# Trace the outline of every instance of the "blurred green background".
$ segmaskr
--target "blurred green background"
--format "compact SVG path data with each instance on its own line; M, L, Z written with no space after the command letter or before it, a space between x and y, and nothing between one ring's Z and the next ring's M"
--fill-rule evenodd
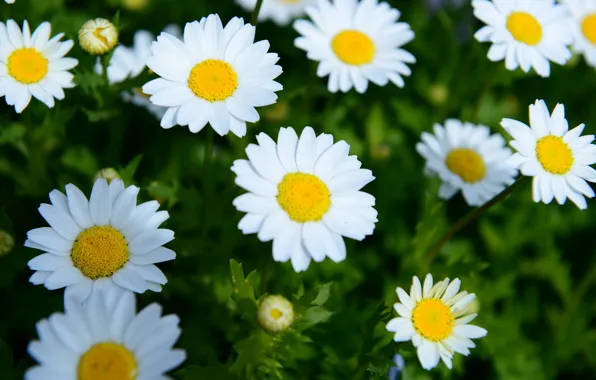
M27 262L40 252L22 247L28 230L47 225L36 210L51 190L72 182L88 194L98 169L116 167L126 183L141 186L140 200L158 199L172 216L164 225L177 233L169 247L178 253L176 260L159 265L170 280L162 292L139 295L139 306L159 301L166 312L180 315L183 334L177 346L187 349L188 359L173 375L177 379L385 379L394 352L405 357L404 379L596 379L596 242L596 203L583 212L571 204L534 204L527 184L451 240L431 263L426 259L431 245L457 220L470 210L459 195L447 203L437 199L438 180L424 177L423 162L414 149L421 132L449 117L484 124L509 138L498 124L503 116L527 121L527 106L537 98L545 99L550 109L558 102L565 104L570 127L586 122L586 134L596 133L596 109L593 105L596 73L577 56L563 68L553 64L551 78L504 70L504 62L492 63L485 57L489 45L476 42L472 35L481 26L467 1L460 8L450 1L388 1L402 12L401 20L410 23L417 38L404 47L418 58L405 88L369 86L367 93L329 94L325 80L315 77L316 64L292 45L297 32L266 22L257 26L257 40L268 39L285 72L277 80L284 85L277 104L259 109L262 121L249 127L246 138L216 136L212 164L204 164L207 129L194 136L184 126L165 131L147 110L122 102L120 91L143 85L151 76L147 75L110 87L91 71L95 60L75 46L69 55L78 58L77 87L66 91L66 98L50 110L35 99L20 116L0 99L0 228L15 237L14 250L0 257L0 379L18 379L33 362L26 352L27 343L36 337L35 322L62 308L62 293L29 284ZM254 235L244 236L236 227L243 214L235 211L231 200L240 193L230 169L233 159L245 158L244 148L262 131L276 137L280 125L302 129L306 124L346 142L377 180L363 189L377 197L378 222L374 235L361 242L347 241L347 261L312 263L307 272L296 274L289 265L272 261L271 243L260 243ZM452 372L441 365L430 373L421 369L411 343L394 343L384 324L394 316L395 286L409 287L413 275L423 276L430 271L436 279L460 277L464 290L477 293L479 316L475 322L488 330L488 336L479 340L470 357L455 356ZM113 18L120 11L121 43L131 45L135 30L146 29L158 34L169 22L180 25L217 12L225 23L233 16L251 17L231 0L151 0L146 8L136 11L123 8L120 0L19 0L13 5L0 4L1 19L28 20L32 28L46 20L52 23L52 36L62 31L72 40L85 20L97 17ZM269 337L256 325L255 300L267 293L281 294L292 300L301 317L292 332L282 337ZM238 281L232 284L231 268Z

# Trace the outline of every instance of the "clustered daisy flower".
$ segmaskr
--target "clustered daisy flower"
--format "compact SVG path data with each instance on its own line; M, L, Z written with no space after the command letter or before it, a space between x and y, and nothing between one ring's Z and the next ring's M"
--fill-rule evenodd
M259 302L257 314L259 324L266 330L272 333L279 333L289 328L294 321L294 311L292 303L284 297L280 295L268 295Z
M596 67L596 0L565 0L561 2L568 8L571 18L571 26L574 38L573 48L575 52L583 54L586 61L591 67Z
M258 15L258 21L272 20L279 26L287 26L292 20L305 14L305 8L310 5L315 3L317 0L264 0ZM236 2L246 10L251 12L254 10L257 0L236 0Z
M414 33L406 22L398 22L401 13L386 3L375 0L319 0L316 6L307 6L306 11L312 21L298 20L294 23L294 28L302 35L295 40L295 46L307 52L308 59L319 62L316 76L323 77L329 76L328 87L330 92L347 92L354 87L358 93L365 93L369 81L380 86L385 86L389 81L400 87L404 86L403 76L410 76L411 70L405 63L415 63L415 57L400 47L414 39Z

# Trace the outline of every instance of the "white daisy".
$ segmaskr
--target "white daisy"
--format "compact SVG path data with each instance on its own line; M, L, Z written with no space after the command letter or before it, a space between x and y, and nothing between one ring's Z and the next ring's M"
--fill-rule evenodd
M421 136L422 141L416 145L416 149L426 160L426 169L428 173L439 176L443 182L439 190L439 196L443 199L450 199L460 189L464 198L470 206L480 206L500 192L507 186L514 182L517 171L509 166L505 162L512 154L511 150L505 146L505 140L501 135L497 134L490 135L490 130L487 126L468 123L453 119L445 121L445 127L438 124L433 125L434 134L423 132Z
M583 53L586 62L592 67L596 67L596 0L565 0L561 2L566 5L572 17L570 18L571 26L575 37L573 47L576 53Z
M60 42L64 34L59 34L50 39L51 28L50 23L44 22L31 34L28 22L23 21L23 32L14 20L10 19L5 24L0 22L0 97L5 96L6 103L15 107L16 113L21 113L27 106L33 96L51 108L55 105L55 99L62 100L65 96L63 88L74 88L73 75L67 71L75 67L79 63L75 58L63 57L73 48L74 42L70 40Z
M161 121L162 128L170 128L177 124L189 127L191 132L196 133L203 129L208 122L219 135L225 135L230 131L240 137L246 135L246 122L257 122L260 116L254 108L275 103L277 99L275 92L281 90L282 86L273 80L282 73L281 67L275 64L279 58L277 54L267 52L269 48L269 41L260 41L254 44L255 27L245 23L241 18L233 18L224 28L218 15L212 14L198 22L187 23L184 30L184 37L182 41L167 33L162 33L152 45L152 55L147 61L147 66L161 77L143 85L143 92L153 96L149 99L156 105L169 107Z
M139 188L133 185L126 188L120 179L113 179L108 186L106 179L96 179L89 201L75 185L66 185L66 195L55 189L49 194L52 205L42 204L39 208L40 213L51 227L38 228L28 232L25 246L41 250L45 252L29 261L29 268L36 271L29 280L34 284L43 284L50 290L66 287L65 296L83 300L88 297L93 288L119 287L139 293L149 290L161 292L161 286L167 282L165 275L153 264L174 259L176 254L171 250L161 246L174 239L174 231L158 228L169 216L167 211L157 211L159 204L156 200L136 205Z
M12 4L16 1L14 0L5 0L5 2L9 4Z
M313 21L297 20L293 26L302 35L295 40L295 45L306 52L309 59L319 61L317 76L322 77L329 76L328 85L329 91L334 93L338 91L347 92L353 87L360 93L365 93L369 81L383 87L390 81L399 87L405 85L402 75L409 76L412 70L404 63L415 63L415 57L400 47L413 39L414 33L406 22L397 22L401 12L390 7L388 3L371 0L364 0L360 2L356 0L318 0L317 6L308 6L305 11Z
M533 177L533 201L538 202L549 203L555 198L559 204L563 204L568 198L581 209L586 209L587 205L585 197L592 198L595 194L586 181L596 182L596 170L589 166L596 163L596 145L590 144L594 139L594 135L580 136L584 128L584 124L579 125L573 129L569 130L563 105L558 103L550 115L544 100L536 100L535 104L529 106L530 127L516 120L505 118L500 123L513 138L510 144L517 152L507 161L511 166L520 170L521 174Z
M292 303L284 297L279 295L267 295L264 299L260 301L257 314L259 323L264 329L270 332L277 333L286 330L293 323L295 314Z
M374 179L370 170L360 169L361 165L356 156L349 156L349 146L344 140L334 144L332 135L322 134L317 137L312 127L305 127L299 139L293 128L280 128L277 144L264 132L257 136L259 145L249 144L246 151L249 160L235 160L232 169L237 175L235 182L249 192L236 198L233 203L237 210L248 213L241 220L238 226L244 234L257 233L261 241L273 241L273 260L281 262L291 261L296 273L308 269L311 258L318 262L323 261L326 256L337 263L346 258L346 248L342 236L360 240L373 233L377 217L374 197L359 190Z
M465 291L459 292L461 282L457 278L450 283L448 277L433 286L433 279L431 274L427 274L422 288L419 278L414 276L409 296L404 289L398 287L396 291L400 302L393 305L399 316L389 321L386 327L388 331L395 333L394 340L398 342L412 341L417 350L419 361L424 369L429 370L437 366L440 358L450 370L452 367L452 359L454 352L467 356L475 345L471 339L484 337L487 333L485 329L469 324L477 315L468 313L468 306L475 298L475 294L469 294Z
M474 0L472 4L474 8L474 15L488 25L483 27L475 33L475 38L481 42L493 42L488 52L488 59L494 62L504 60L507 69L513 71L519 66L524 72L528 72L531 67L542 77L547 77L551 74L549 60L561 65L565 64L571 57L571 53L566 45L570 45L573 40L573 34L569 24L568 15L564 6L555 4L555 0L520 0L516 1L500 0Z
M28 344L28 352L39 364L27 370L24 380L75 379L85 380L94 379L129 380L170 379L163 374L180 365L186 358L185 350L173 348L181 333L179 318L175 315L162 316L161 306L155 303L136 313L135 296L131 292L113 293L94 292L83 305L67 301L65 313L55 313L47 319L40 320L36 326L39 339Z
M264 0L258 15L258 21L272 20L279 26L286 26L294 19L304 15L306 6L314 4L316 0ZM254 10L257 0L237 0L235 1L246 10L251 12Z

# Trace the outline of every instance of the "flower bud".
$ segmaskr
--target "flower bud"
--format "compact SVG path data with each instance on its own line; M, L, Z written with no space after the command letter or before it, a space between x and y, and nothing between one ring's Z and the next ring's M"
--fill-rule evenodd
M102 169L98 172L97 173L94 178L94 181L100 178L103 178L107 180L108 184L114 179L119 179L120 177L118 172L113 168L109 167L110 168L106 168Z
M9 253L10 253L14 246L14 240L12 236L8 233L6 231L0 230L0 255L5 255Z
M294 312L292 303L284 297L279 295L268 295L259 303L258 310L258 321L262 328L271 333L278 333L283 331L290 327L294 320Z
M150 0L123 0L122 3L123 7L128 10L133 11L140 11L146 8L149 3L150 3Z
M79 43L82 49L91 54L96 55L101 55L106 53L113 49L118 42L118 31L112 23L106 19L100 18L95 18L97 19L87 21L81 28L79 31Z

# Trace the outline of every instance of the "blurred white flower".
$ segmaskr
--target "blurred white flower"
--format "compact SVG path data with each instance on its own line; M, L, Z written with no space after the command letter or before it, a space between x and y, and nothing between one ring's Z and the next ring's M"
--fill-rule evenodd
M571 16L569 19L574 36L574 41L573 48L575 52L582 53L589 66L596 67L596 0L563 0L562 2L568 9Z
M305 13L305 9L308 5L315 4L316 0L264 0L259 12L258 21L271 20L279 26L286 26L293 20L304 15ZM257 0L237 0L235 1L246 10L252 12L254 10Z

